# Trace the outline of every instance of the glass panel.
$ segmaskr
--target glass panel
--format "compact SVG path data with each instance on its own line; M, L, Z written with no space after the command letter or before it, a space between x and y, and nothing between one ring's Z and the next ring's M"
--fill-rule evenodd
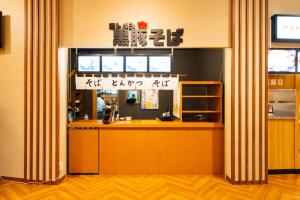
M126 56L126 72L147 72L147 57L145 56Z
M296 51L294 50L280 50L272 49L274 50L269 50L268 59L268 71L271 72L295 72L296 60Z
M124 67L123 60L123 56L102 56L102 72L123 72L123 65Z
M149 59L149 71L152 72L171 72L171 57L169 56L150 56Z
M295 117L296 103L296 90L294 89L269 89L268 101L268 114L269 118L289 118L294 119Z
M98 56L78 56L78 72L100 72L100 57Z

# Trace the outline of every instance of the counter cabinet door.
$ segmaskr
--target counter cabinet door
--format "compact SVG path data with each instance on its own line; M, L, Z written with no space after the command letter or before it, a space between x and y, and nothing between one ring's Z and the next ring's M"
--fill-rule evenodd
M70 129L68 132L68 174L99 174L99 145L98 147L99 141L99 134L98 129Z

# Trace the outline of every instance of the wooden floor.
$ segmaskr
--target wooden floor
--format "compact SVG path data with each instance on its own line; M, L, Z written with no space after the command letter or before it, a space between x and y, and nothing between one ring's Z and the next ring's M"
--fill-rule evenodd
M274 175L269 177L269 185L252 185L234 186L229 183L223 178L211 176L74 176L66 178L60 185L55 186L35 185L31 185L13 182L0 182L0 200L16 200L20 199L31 200L40 199L55 200L66 200L79 199L85 200L89 199L94 200L100 199L119 200L125 200L129 199L136 200L148 200L152 199L163 200L208 199L222 200L229 199L236 199L241 200L245 199L294 200L300 199L300 175Z

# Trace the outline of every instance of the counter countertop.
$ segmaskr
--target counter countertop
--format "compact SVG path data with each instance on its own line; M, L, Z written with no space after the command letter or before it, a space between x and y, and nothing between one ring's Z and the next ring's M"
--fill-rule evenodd
M272 116L268 116L268 119L270 120L274 119L272 120L295 120L295 117L282 117Z
M219 123L207 122L191 122L171 121L149 120L140 120L122 121L118 121L114 122L111 124L104 124L103 125L102 120L80 120L78 121L72 122L67 124L68 129L69 128L79 128L83 127L88 128L86 127L93 128L223 128L223 124Z

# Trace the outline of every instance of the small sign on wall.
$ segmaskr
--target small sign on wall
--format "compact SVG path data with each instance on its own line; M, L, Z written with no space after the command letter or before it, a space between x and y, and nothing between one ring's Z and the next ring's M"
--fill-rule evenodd
M141 109L158 109L159 107L159 91L157 90L142 90L142 94Z
M283 79L277 79L273 78L269 80L269 85L272 86L283 86L284 84L284 83Z

